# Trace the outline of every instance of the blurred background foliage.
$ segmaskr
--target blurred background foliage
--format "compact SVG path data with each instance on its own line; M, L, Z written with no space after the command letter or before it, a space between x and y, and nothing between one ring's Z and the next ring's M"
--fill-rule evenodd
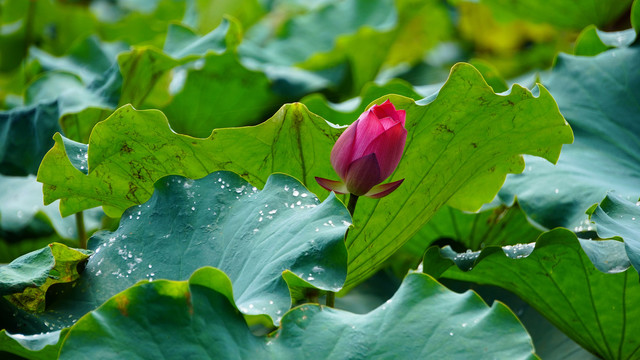
M57 202L43 206L42 186L35 178L40 161L54 143L52 137L57 130L73 141L87 144L93 125L107 118L118 106L130 103L138 109L162 109L175 132L206 138L214 128L256 125L271 117L284 102L302 101L309 109L335 124L350 124L372 100L391 92L416 99L436 94L455 62L471 62L496 92L508 91L508 84L518 83L529 88L551 68L559 52L593 55L636 39L630 19L632 0L578 2L571 0L229 0L0 0L0 263L7 263L16 257L55 241L78 247L78 217L61 218ZM429 245L450 245L459 252L535 241L543 229L530 223L518 205L494 201L476 215L445 207L389 261L383 271L343 299L343 308L357 305L362 313L389 298L408 269L416 266ZM109 218L98 208L83 212L86 232L117 227L118 219ZM539 315L515 299L512 304L533 324L539 324ZM565 337L558 346L576 359L586 355ZM533 337L542 338L551 325L535 326ZM547 341L535 345L550 348L548 355L559 349Z

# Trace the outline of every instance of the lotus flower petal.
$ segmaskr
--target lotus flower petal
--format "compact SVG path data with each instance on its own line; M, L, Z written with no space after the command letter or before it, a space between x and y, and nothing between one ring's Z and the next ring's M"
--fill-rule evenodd
M370 142L385 131L384 127L378 118L374 115L372 111L368 111L365 116L361 116L358 122L358 126L351 159L356 160L368 154L366 150Z
M391 175L401 160L406 141L407 131L400 122L396 124L380 135L373 140L366 149L365 153L375 153L380 167L380 173L381 181L385 179Z
M366 194L375 186L391 175L401 160L407 136L405 125L406 112L402 110L396 110L393 104L388 100L380 105L375 105L365 112L352 124L348 127L338 139L331 152L331 162L334 169L340 178L342 182L320 178L316 178L319 184L328 190L340 193L347 191L352 194L359 196ZM381 197L392 192L401 182L393 186L382 188L369 195Z
M319 185L329 191L332 191L338 194L344 194L348 193L347 187L346 186L343 182L317 177L315 177L315 179Z
M375 154L372 153L353 162L349 168L347 174L346 184L348 191L352 194L359 196L363 195L369 191L374 186L382 181L380 177L380 168Z
M389 183L383 184L378 185L374 187L368 192L365 195L365 196L376 199L384 197L388 195L397 189L402 183L405 180L403 179L397 181Z
M381 119L387 117L391 118L394 122L401 122L403 126L405 125L406 113L404 110L396 110L392 103L388 100L381 105L372 107L371 109L376 116Z
M340 178L344 181L346 178L347 171L352 161L352 154L359 120L357 120L343 132L336 142L331 152L331 162L334 169Z

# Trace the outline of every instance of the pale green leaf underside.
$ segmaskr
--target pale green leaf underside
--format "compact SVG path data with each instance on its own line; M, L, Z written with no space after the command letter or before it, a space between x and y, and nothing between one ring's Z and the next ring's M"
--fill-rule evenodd
M640 61L640 45L636 44L630 47L612 49L591 57L559 55L551 74L542 80L557 102L560 110L575 131L575 143L564 147L556 167L534 158L526 158L527 166L523 174L510 176L500 193L500 197L509 198L516 196L521 207L532 220L549 229L561 226L579 232L589 227L585 211L603 199L607 192L614 190L618 195L631 200L637 200L640 195L640 118L638 108L640 101L640 68L634 65Z
M605 238L619 237L623 239L627 255L635 269L640 272L640 201L630 201L619 196L613 193L607 195L601 203L595 209L589 219L594 222L599 236Z

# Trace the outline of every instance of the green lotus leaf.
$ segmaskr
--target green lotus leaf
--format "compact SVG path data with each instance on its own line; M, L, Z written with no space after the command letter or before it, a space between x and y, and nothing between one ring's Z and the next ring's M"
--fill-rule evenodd
M45 296L50 286L56 284L73 282L79 278L78 264L84 261L91 255L91 251L70 248L62 244L54 243L44 248L19 257L7 265L0 267L0 294L16 306L31 312L43 312L45 307Z
M601 53L609 49L617 47L625 47L630 45L636 40L636 31L632 29L608 33L598 30L595 26L591 25L584 29L580 34L576 42L574 50L574 54L580 56L593 56Z
M26 48L24 44L25 38L25 22L20 20L9 23L3 23L0 27L0 53L2 54L0 57L0 70L5 72L19 67L26 53Z
M33 335L12 334L4 329L0 331L0 354L7 353L14 354L26 359L35 360L47 360L57 358L59 353L60 345L59 339L67 334L68 328L64 330Z
M614 240L597 241L577 239L576 235L567 229L557 229L545 233L533 244L524 244L502 248L490 247L475 253L456 253L446 248L442 251L432 246L425 255L423 266L425 272L434 276L473 282L480 284L499 286L516 294L542 314L559 329L587 350L604 359L633 358L640 348L640 341L635 335L639 330L639 324L633 320L640 316L640 308L628 305L640 302L640 287L637 273L631 268L622 243Z
M521 0L516 3L505 0L482 0L482 3L486 4L495 12L501 16L514 17L540 23L547 23L558 27L579 30L591 24L602 27L616 20L630 8L633 0L610 1L606 0L597 0L586 3L579 3L569 0L545 0L541 1L531 0Z
M188 2L168 0L154 0L152 1L131 1L114 3L110 2L103 2L94 7L93 12L99 21L97 31L101 38L107 41L122 41L128 44L139 46L161 46L165 40L167 32L167 24L171 22L178 22L184 17Z
M104 75L85 86L80 79L70 73L54 71L44 73L31 83L26 92L25 98L26 104L36 104L40 102L57 100L59 107L59 122L64 133L75 140L86 142L93 126L111 113L113 108L117 105L120 94L121 79L116 67L112 67L103 74Z
M238 49L242 60L253 68L260 69L276 84L276 90L294 95L303 95L308 92L331 86L335 88L343 84L351 92L357 92L363 84L374 79L392 44L398 15L393 1L387 0L364 1L360 0L332 1L321 5L304 8L303 4L298 11L273 11L248 29L244 40Z
M595 222L598 235L604 238L609 238L618 237L623 239L627 255L636 270L640 272L640 201L633 202L619 196L614 193L610 193L604 199L591 213L590 220Z
M594 25L590 25L583 29L575 43L574 54L582 56L593 56L601 53L609 49L619 47L626 47L630 45L636 40L637 34L636 25L640 19L640 6L634 0L630 15L633 28L626 30L610 32L605 32L600 30Z
M400 289L389 302L367 314L359 315L311 304L303 305L292 310L283 317L282 324L276 335L259 337L252 335L228 295L229 289L228 281L215 281L221 271L211 268L203 268L194 273L188 282L171 282L162 280L137 285L115 296L74 325L63 342L60 354L60 359L73 359L85 356L88 351L101 358L118 358L124 356L131 359L154 357L197 357L291 359L328 358L337 354L344 359L433 357L451 359L465 359L472 351L475 358L535 359L530 338L522 326L506 306L496 302L490 308L474 293L459 294L449 291L429 277L418 273L408 275ZM174 339L168 343L165 338Z
M49 235L53 230L63 238L68 239L77 238L75 218L62 218L59 213L57 202L48 206L42 205L42 185L36 181L35 176L19 177L0 176L0 231L18 236L22 233L26 235ZM85 218L85 225L88 231L97 229L100 224L100 211L91 210Z
M198 139L174 133L169 127L166 117L159 111L137 111L128 106L120 108L111 117L94 128L89 145L77 144L59 135L55 136L56 144L43 160L38 179L44 183L44 199L47 204L61 198L60 208L63 216L103 204L106 214L118 218L126 208L147 201L153 191L153 183L165 175L177 174L193 178L200 178L218 169L226 169L242 175L255 186L262 187L271 173L276 172L288 173L302 180L313 192L320 193L322 188L313 181L313 176L331 176L333 172L325 154L329 152L339 134L339 130L329 127L324 120L312 114L301 104L286 105L269 120L259 126L236 129L218 129L208 139ZM77 159L83 159L88 152L88 175L84 174L87 164L73 163Z
M129 52L120 53L117 60L123 79L120 101L120 105L129 104L136 106L141 106L153 91L157 83L172 69L203 57L207 52L222 53L231 47L235 47L240 30L236 20L225 19L218 27L211 32L201 37L197 36L189 29L177 24L170 25L163 50L152 46L141 46L135 47ZM226 41L232 41L229 45Z
M62 129L58 123L59 107L58 101L53 100L45 103L0 112L0 173L4 175L17 176L25 176L31 174L35 174L40 163L46 153L53 143L50 135Z
M29 56L37 61L39 67L45 71L62 71L72 73L81 78L83 83L88 84L103 76L103 75L114 63L118 53L127 50L127 46L123 43L119 42L111 43L103 42L95 36L91 36L74 45L65 56L55 56L46 52L39 48L35 47L30 48L29 52Z
M5 46L0 57L0 65L5 70L9 70L20 65L22 58L26 55L30 45L36 44L43 50L59 56L68 52L73 46L75 40L88 37L96 27L95 19L86 7L75 6L63 2L51 1L44 1L33 3L16 0L8 0L3 3L2 12L2 24L8 26L3 26L0 38L0 46ZM28 19L29 14L32 14L32 20Z
M241 2L230 0L222 0L214 2L203 0L198 0L189 2L186 14L182 21L198 31L200 33L206 33L217 27L224 17L229 15L235 18L242 24L243 28L247 28L264 16L266 4L258 0L245 0Z
M47 73L35 80L27 90L27 105L0 113L0 126L3 130L0 134L0 171L5 175L21 175L36 174L37 169L45 153L53 144L52 135L58 131L63 130L78 141L86 139L93 124L103 119L104 113L110 113L109 108L118 104L114 97L119 89L119 74L107 71L109 77L98 79L86 86L72 74L56 72Z
M327 52L334 49L336 38L341 35L354 33L365 26L378 30L388 30L396 24L397 13L392 1L388 0L365 1L361 0L350 0L341 2L329 2L325 5L316 7L303 12L302 14L290 13L283 23L274 21L276 16L282 16L275 12L269 14L247 31L244 42L238 47L241 55L253 58L265 63L291 66L304 62L317 53ZM358 15L347 17L343 14Z
M209 136L214 128L249 125L259 123L280 104L281 97L272 91L270 81L263 72L248 70L238 59L235 48L240 41L240 26L235 19L225 18L217 28L204 36L200 36L184 26L174 24L169 27L163 51L150 47L141 47L119 55L118 60L124 80L120 101L121 105L130 103L137 107L142 105L160 108L169 116L172 128L177 132L199 137ZM161 80L171 75L173 71L173 79L168 86Z
M537 97L518 85L513 86L507 96L496 95L472 66L464 64L454 66L448 81L440 90L437 96L416 102L407 98L388 96L392 103L408 112L406 126L409 133L403 159L389 181L406 179L394 194L376 201L365 200L358 203L354 219L354 229L349 232L347 246L350 256L349 275L345 287L349 288L363 280L415 234L445 204L466 211L478 211L483 204L491 201L503 183L507 173L517 173L523 171L524 163L521 154L535 155L552 162L557 161L562 145L573 141L571 130L559 112L550 94L541 86ZM381 98L374 103L382 103L387 98Z
M522 174L510 176L500 194L502 198L510 199L516 196L521 207L533 221L549 229L561 226L580 232L588 229L589 223L585 211L602 199L609 190L615 190L619 196L637 199L640 193L640 123L636 103L640 102L639 91L634 91L640 84L640 70L633 65L640 60L640 46L635 45L608 50L594 57L585 57L560 54L550 75L543 78L543 82L557 102L560 110L575 131L575 143L565 147L556 167L534 158L526 158L526 169Z
M202 57L202 66L192 69L184 70L186 78L181 89L162 110L170 120L171 128L179 133L199 137L206 137L210 135L213 129L238 126L253 125L261 122L280 107L282 98L271 90L271 83L264 73L249 70L239 63L237 56L232 51L220 55L212 54Z
M322 203L297 180L282 174L273 174L261 192L231 172L216 172L198 180L192 180L178 176L169 176L155 183L155 193L147 203L127 209L116 232L97 232L89 241L89 248L96 251L87 263L83 274L74 288L62 289L45 313L37 315L41 322L47 322L51 331L71 325L78 318L97 307L116 293L129 287L141 280L161 279L184 280L201 266L214 266L225 272L233 283L233 299L244 314L260 316L262 322L277 323L293 302L292 295L302 294L301 287L325 291L338 291L346 278L347 256L343 240L350 218L347 209L332 195Z
M452 240L459 251L471 250L476 251L488 246L500 246L534 242L542 232L528 222L525 215L517 205L509 207L498 202L482 209L480 213L468 213L446 206L442 207L431 219L428 223L424 226L403 246L402 250L414 256L422 257L426 249L437 240Z

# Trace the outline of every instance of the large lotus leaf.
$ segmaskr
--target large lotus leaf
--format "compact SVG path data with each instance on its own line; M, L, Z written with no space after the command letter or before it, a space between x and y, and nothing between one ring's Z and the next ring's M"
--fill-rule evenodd
M58 102L54 100L44 103L0 112L0 174L24 176L30 174L35 174L42 159L53 143L51 135L61 130L58 123L59 109Z
M9 264L0 267L0 295L4 295L7 300L22 309L33 312L43 312L45 307L45 296L49 287L55 284L73 282L79 278L78 265L87 259L92 252L87 250L73 249L58 243L52 243L47 247L24 255L16 259Z
M216 172L197 181L178 176L170 176L156 182L154 195L144 204L129 209L124 213L117 231L96 233L89 241L89 248L95 250L76 286L58 293L45 313L38 316L41 322L48 322L50 329L54 330L71 325L77 318L94 309L115 294L144 279L186 279L197 269L203 266L214 266L225 272L233 283L233 298L243 313L251 315L267 314L276 324L291 305L292 301L288 284L323 290L338 291L345 280L347 256L343 240L344 234L349 225L350 216L342 203L332 195L322 203L296 180L283 174L273 174L261 192L231 172Z
M640 102L640 70L634 64L640 61L640 45L634 45L627 48L612 49L593 57L584 57L561 54L557 57L556 65L549 76L543 78L543 82L557 102L560 110L575 131L575 142L564 149L556 167L534 158L526 158L527 165L523 174L510 176L501 192L501 196L507 198L517 197L522 208L532 220L547 228L562 226L579 231L589 223L585 211L604 197L609 190L615 190L619 196L637 199L640 193L640 124L636 103Z
M593 24L601 28L610 23L616 20L628 10L634 0L622 0L618 1L600 0L591 1L587 3L568 0L521 0L516 2L507 0L481 0L482 3L486 4L490 7L498 14L502 16L512 16L531 21L551 24L557 27L575 29L579 30L589 25Z
M390 97L392 102L407 112L408 139L403 158L390 180L406 179L394 194L377 201L363 201L358 203L354 220L355 227L349 234L347 245L350 256L348 287L362 280L409 239L446 203L455 208L467 211L478 211L483 204L491 201L504 181L507 173L517 173L523 171L524 163L521 154L537 155L553 163L557 160L562 144L570 143L573 139L571 130L559 113L551 95L543 88L539 87L539 96L534 97L527 89L514 85L508 95L497 96L473 67L461 64L453 67L451 75L434 100L427 104L398 97ZM384 99L375 101L380 104Z
M498 204L478 213L468 213L446 206L442 207L431 219L428 223L424 226L403 246L403 250L415 256L422 257L426 249L434 242L438 240L450 240L455 244L454 248L459 251L471 250L476 251L488 246L500 246L534 242L542 232L528 222L525 215L518 206L508 207L502 204Z
M613 193L607 195L604 199L593 211L590 217L591 221L595 222L598 235L605 238L621 237L624 241L626 252L632 264L637 271L640 271L640 201L635 202L631 202Z
M104 205L106 214L118 218L127 207L140 204L149 198L153 190L153 183L161 177L171 174L178 174L193 178L200 178L218 169L230 170L242 175L254 185L262 188L271 172L281 172L291 174L302 180L313 192L320 193L321 187L312 179L315 175L329 177L333 172L324 154L329 152L339 134L339 130L331 128L321 118L312 114L301 104L286 105L269 120L259 126L236 129L218 129L208 139L198 139L174 133L169 127L167 120L161 112L153 110L137 111L128 106L119 109L108 119L95 127L88 146L71 142L59 135L55 136L56 144L43 160L38 179L44 183L44 197L46 204L61 198L60 208L63 215L69 215L84 209ZM89 174L85 175L87 164L71 162L83 158L88 151Z
M442 253L436 248L430 248L425 255L424 271L435 276L498 286L515 293L546 317L552 323L584 348L605 359L624 359L633 358L640 348L640 340L636 335L640 329L640 325L636 320L640 314L640 308L632 305L640 302L640 287L637 273L632 269L621 242L610 240L604 241L578 240L575 234L566 229L556 229L543 234L535 244L509 246L504 248L490 247L479 253L456 253L445 248Z
M106 359L126 357L132 359L155 357L184 358L201 358L320 359L335 356L352 359L387 358L417 358L466 359L472 351L474 358L534 359L533 348L529 336L513 314L502 304L496 303L490 308L474 293L457 294L448 290L428 276L415 273L408 276L399 290L388 303L364 315L308 304L295 308L283 317L282 326L275 336L257 337L252 335L228 296L229 282L219 281L219 269L205 268L195 273L188 282L157 281L135 286L115 296L73 326L63 341L60 355L60 359L73 359L85 357L87 353Z

